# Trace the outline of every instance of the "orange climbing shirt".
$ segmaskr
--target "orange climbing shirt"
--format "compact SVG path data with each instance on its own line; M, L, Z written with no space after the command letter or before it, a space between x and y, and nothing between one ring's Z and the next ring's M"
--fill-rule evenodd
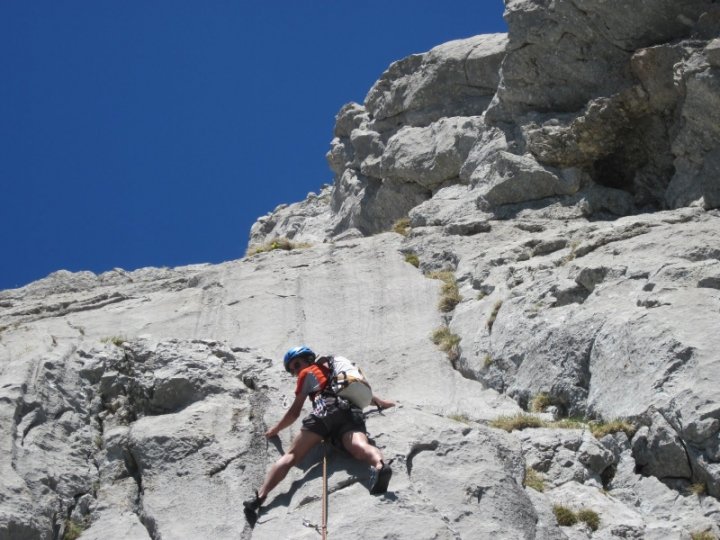
M310 396L313 401L317 394L321 393L326 387L331 378L332 373L328 365L322 364L312 364L301 371L298 376L295 395Z

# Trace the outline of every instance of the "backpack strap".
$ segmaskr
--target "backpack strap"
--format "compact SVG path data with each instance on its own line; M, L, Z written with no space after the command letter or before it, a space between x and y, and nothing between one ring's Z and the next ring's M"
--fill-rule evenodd
M335 382L336 378L334 357L331 355L317 357L314 362L316 365L325 366L329 371L327 377L327 382L320 394L329 394L333 396L337 396L335 389Z

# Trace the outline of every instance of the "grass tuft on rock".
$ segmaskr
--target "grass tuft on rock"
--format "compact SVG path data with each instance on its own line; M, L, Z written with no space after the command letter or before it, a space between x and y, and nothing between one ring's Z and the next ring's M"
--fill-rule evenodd
M530 467L526 468L526 472L523 484L525 487L533 489L539 492L543 492L545 488L544 478L542 474L534 469Z
M409 252L405 254L405 256L404 261L418 268L420 264L419 258L417 254L413 252Z
M563 419L556 421L546 421L533 414L525 413L517 413L519 414L508 416L501 416L491 421L489 425L509 432L531 428L577 429L584 429L587 425L580 420L569 418Z
M691 539L694 540L719 540L712 532L708 531L696 531L691 533Z
M495 303L486 323L489 331L491 332L499 311L503 304L503 300L500 300Z
M547 423L546 426L547 427L559 429L583 429L587 427L587 424L583 420L572 418L566 418L559 420Z
M294 242L284 237L277 237L263 244L254 244L248 247L246 254L247 258L260 253L268 252L276 250L283 250L288 251L296 249L306 248L310 247L310 244Z
M65 524L65 528L62 540L77 540L81 535L84 532L85 528L82 524L75 521L71 519L68 519Z
M619 432L621 431L625 433L630 440L637 430L636 426L627 420L620 419L616 419L606 422L594 422L590 423L590 429L593 435L598 439L600 439L606 435Z
M455 308L462 300L454 273L450 271L435 271L427 274L427 277L433 279L437 279L443 282L441 289L441 296L438 305L439 310L445 313L453 311Z
M456 422L461 423L468 425L472 424L470 418L466 415L462 413L454 413L448 415L447 418Z
M581 509L575 513L569 508L562 505L553 505L553 512L559 525L562 526L572 526L579 522L585 522L592 531L596 531L599 528L600 520L598 513L590 509L586 508Z
M439 347L442 351L446 353L449 359L454 362L459 356L459 349L458 349L461 338L457 335L451 332L448 326L443 326L436 329L433 333L431 337L432 342Z
M400 219L399 219L394 223L392 227L392 231L399 234L406 237L409 233L411 228L410 225L410 217L405 217Z
M553 512L556 518L558 525L563 526L572 526L576 524L578 520L576 514L570 509L562 505L553 505Z
M491 421L490 426L510 432L517 430L522 430L528 428L534 428L545 427L547 423L536 416L524 413L520 413L510 416L501 416Z
M581 240L574 240L569 243L569 253L563 257L556 263L559 267L567 264L572 261L576 258L576 251L581 244Z
M117 347L121 347L124 343L128 341L124 336L109 336L99 340L103 343L110 343L116 346Z
M533 398L530 403L530 411L538 413L543 412L550 406L555 405L553 398L547 393L540 393Z
M600 520L598 513L590 509L584 508L577 512L577 519L582 522L586 523L592 531L596 531L599 528Z

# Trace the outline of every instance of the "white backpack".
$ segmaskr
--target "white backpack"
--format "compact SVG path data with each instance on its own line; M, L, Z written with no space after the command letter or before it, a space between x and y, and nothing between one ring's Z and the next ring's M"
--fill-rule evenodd
M353 364L349 359L341 356L326 357L332 370L331 388L335 394L349 401L356 406L362 409L370 405L372 401L373 394L369 383L360 369ZM325 360L325 357L318 360L321 361Z

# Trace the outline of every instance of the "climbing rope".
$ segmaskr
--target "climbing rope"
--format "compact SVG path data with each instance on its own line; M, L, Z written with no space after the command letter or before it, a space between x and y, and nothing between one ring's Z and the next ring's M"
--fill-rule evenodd
M321 525L317 525L306 519L303 519L303 526L314 529L321 535L322 540L327 540L327 514L328 504L327 481L327 440L322 440L323 454L323 464L322 487L322 510Z
M323 470L322 493L322 519L321 534L322 540L327 540L327 447L326 442L324 439L322 444L323 448Z

